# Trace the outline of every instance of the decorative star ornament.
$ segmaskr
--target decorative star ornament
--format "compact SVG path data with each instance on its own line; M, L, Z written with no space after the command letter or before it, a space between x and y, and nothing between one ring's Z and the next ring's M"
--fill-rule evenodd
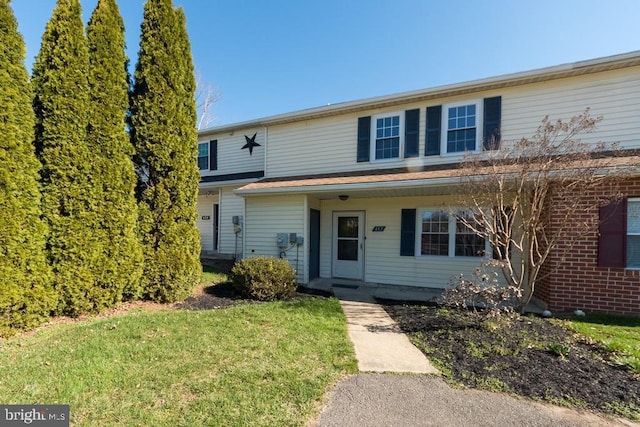
M257 133L253 133L255 134L250 138L249 137L245 135L246 143L241 149L247 149L248 147L250 155L252 155L253 149L255 147L260 147L261 145L255 142L255 140Z

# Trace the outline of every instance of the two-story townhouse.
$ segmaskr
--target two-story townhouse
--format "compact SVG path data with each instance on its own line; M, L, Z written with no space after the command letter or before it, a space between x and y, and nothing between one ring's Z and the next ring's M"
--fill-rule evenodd
M222 175L260 170L265 176L241 187L236 180L229 186L207 182L204 173L200 201L225 205L225 197L238 201L235 214L243 216L241 255L246 257L260 254L286 257L297 270L300 283L308 284L317 279L350 279L367 283L444 289L454 274L469 274L483 262L478 255L488 244L464 230L450 213L456 202L456 187L460 181L458 165L466 152L499 149L499 142L532 136L544 116L567 119L590 108L593 115L605 117L595 132L584 136L583 142L617 141L623 149L640 149L640 50L631 53L468 82L310 109L212 129L201 135L201 140L226 141L236 157L246 138L257 132L263 169L243 150L236 164L243 168ZM556 260L558 273L540 285L536 296L555 310L581 309L640 313L640 228L640 180L632 179L625 186L626 195L614 239L604 229L589 235L570 260ZM613 263L601 254L605 248L618 256ZM214 197L206 198L209 185L219 189ZM231 218L221 218L221 228L230 227ZM594 202L594 209L576 215L599 215ZM200 206L203 217L212 207Z
M245 200L233 192L240 187L264 177L266 128L248 124L240 130L237 126L227 129L221 128L199 131L197 164L201 175L201 180L199 185L197 225L201 236L201 246L203 254L209 254L236 259L242 257L243 249L244 208Z

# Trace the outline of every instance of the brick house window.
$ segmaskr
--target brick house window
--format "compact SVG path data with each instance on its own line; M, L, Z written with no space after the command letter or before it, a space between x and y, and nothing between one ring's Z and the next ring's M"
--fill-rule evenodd
M635 269L640 269L640 198L628 198L600 207L599 212L598 255L598 267L609 267Z
M626 241L626 268L640 269L640 198L627 199L627 218Z

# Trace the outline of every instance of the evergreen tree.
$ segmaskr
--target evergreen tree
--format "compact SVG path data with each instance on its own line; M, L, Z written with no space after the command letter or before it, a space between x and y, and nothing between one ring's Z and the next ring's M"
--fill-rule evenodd
M56 304L56 295L51 285L51 274L45 258L45 241L46 227L41 218L41 198L38 183L40 165L36 157L32 143L33 139L34 114L31 105L32 96L27 71L24 65L25 47L8 0L0 0L0 45L2 49L0 60L0 141L0 231L0 337L8 335L17 329L33 327L45 321Z
M140 176L138 188L140 228L145 257L145 268L142 281L145 297L159 301L173 301L187 297L199 280L201 269L199 262L199 235L196 225L196 207L199 176L195 161L197 144L193 67L184 16L181 10L173 10L172 0L148 0L145 5L138 62L136 67L130 114L132 138L136 149L136 159Z
M35 95L33 104L36 116L36 149L42 162L43 212L50 229L48 244L50 261L54 272L54 285L60 296L59 312L74 315L95 310L97 301L102 300L102 292L96 284L94 269L101 258L101 244L97 233L96 204L97 197L89 179L92 169L93 157L87 148L87 134L89 97L88 70L88 49L82 21L79 0L59 0L43 35L41 48L36 58L32 78Z
M97 232L104 247L96 271L100 287L105 291L100 304L105 306L114 304L124 299L133 299L140 295L140 277L142 273L142 250L137 234L137 205L135 197L136 176L132 160L133 148L125 128L125 118L128 106L129 76L127 70L128 61L125 52L124 24L115 0L99 0L87 27L87 35L89 50L89 74L90 96L88 138L89 149L93 156L93 181L95 194L101 194L96 214L100 222Z

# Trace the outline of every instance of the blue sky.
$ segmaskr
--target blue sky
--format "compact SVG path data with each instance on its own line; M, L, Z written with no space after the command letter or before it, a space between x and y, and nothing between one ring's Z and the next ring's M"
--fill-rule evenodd
M214 104L215 125L233 123L307 108L488 77L627 52L640 49L640 0L456 0L173 0L185 10L195 66L203 82L214 85L221 98ZM27 46L27 66L29 70L39 49L42 33L55 5L56 0L13 0L12 5ZM125 23L129 57L133 69L137 55L144 0L118 0ZM86 23L98 0L81 0Z

